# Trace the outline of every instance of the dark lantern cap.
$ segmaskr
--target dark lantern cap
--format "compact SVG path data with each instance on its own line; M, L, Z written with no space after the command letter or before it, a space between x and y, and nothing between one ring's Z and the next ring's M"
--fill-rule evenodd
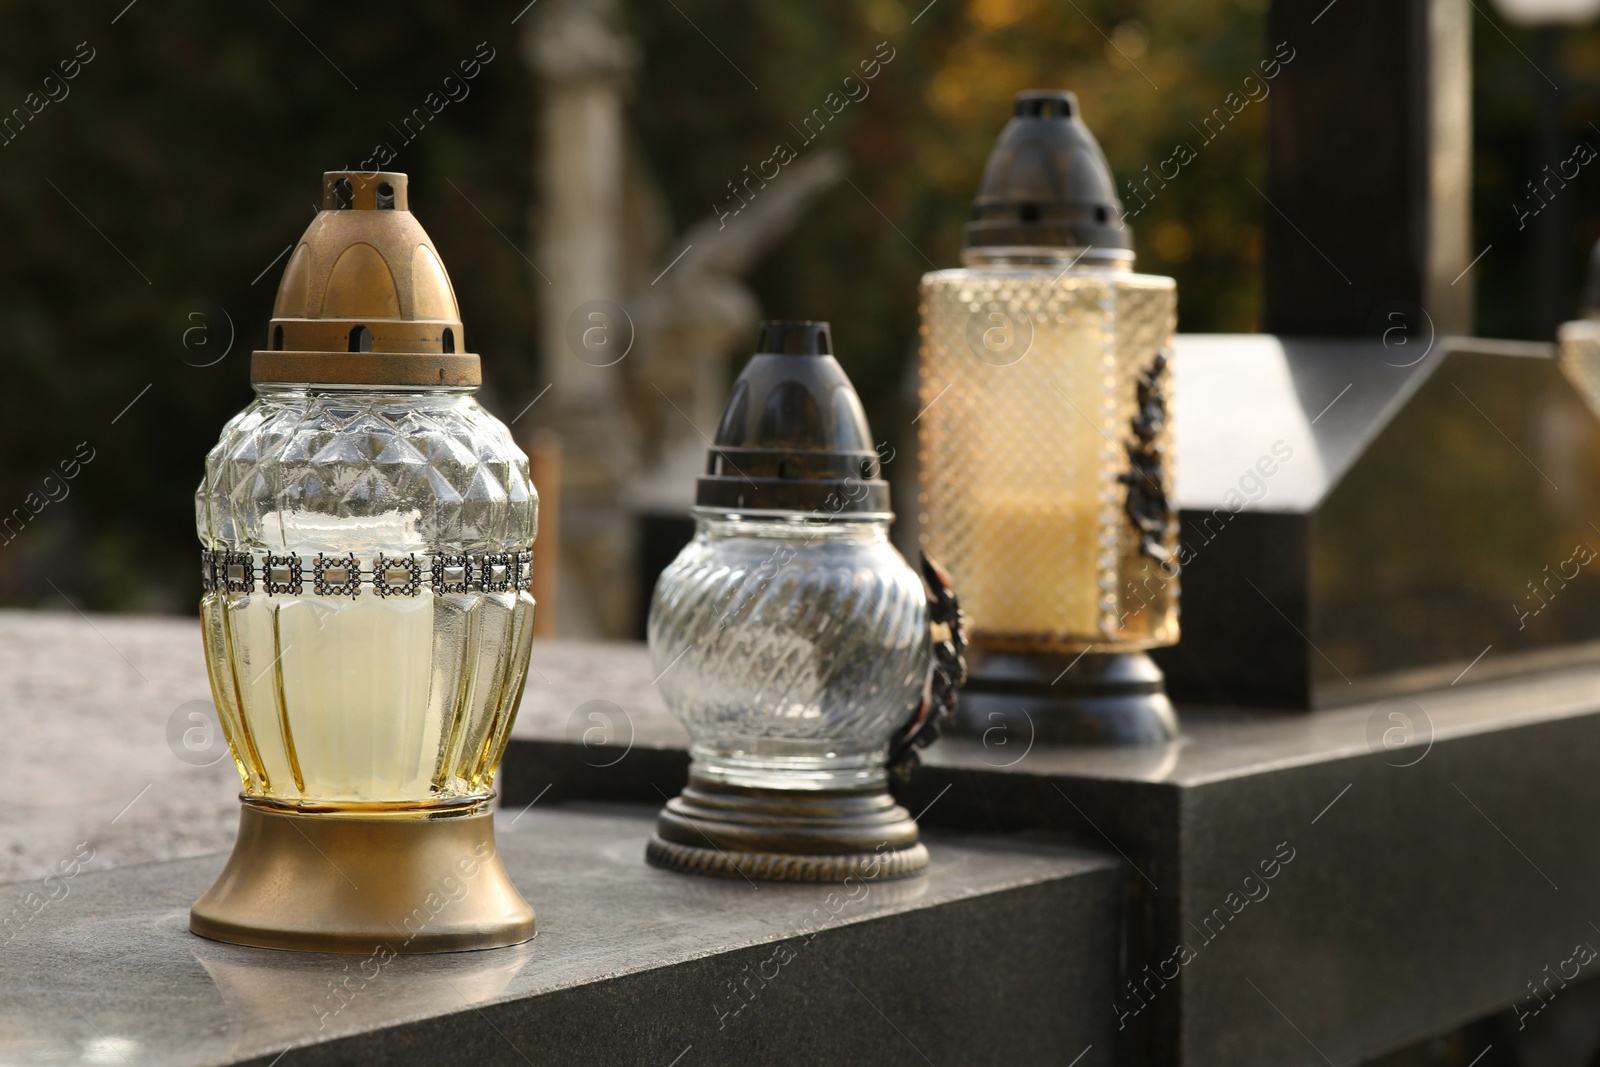
M1124 224L1111 170L1095 137L1081 119L1076 95L1063 90L1028 90L1016 95L1014 116L1003 129L989 157L965 234L966 248L1087 248L1112 256L1132 255L1131 234Z
M756 351L735 383L708 456L706 472L697 481L696 506L742 511L782 511L810 513L823 518L836 514L888 513L890 505L888 483L883 479L867 419L852 384L833 354L828 322L769 321L762 324Z

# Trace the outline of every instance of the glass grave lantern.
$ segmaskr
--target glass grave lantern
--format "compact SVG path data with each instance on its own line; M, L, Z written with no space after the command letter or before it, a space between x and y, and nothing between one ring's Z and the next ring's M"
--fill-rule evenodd
M472 399L481 379L479 356L466 353L456 298L435 247L408 208L405 174L335 171L324 176L323 205L286 263L269 330L269 349L252 354L254 401L225 426L196 495L198 533L203 545L201 619L215 705L243 785L240 831L222 876L191 909L191 930L214 939L267 947L332 951L442 951L514 944L534 935L534 915L501 866L491 822L492 782L519 702L529 658L534 602L528 591L538 500L523 456L505 427Z
M1179 585L1173 491L1170 346L1175 326L1175 282L1132 272L1134 253L1104 156L1068 91L1023 91L988 161L965 236L964 267L925 274L921 287L920 465L923 544L945 565L961 594L975 655L957 722L969 734L1002 730L1012 739L1096 743L1156 743L1175 737L1176 720L1159 670L1145 650L1177 642Z
M888 540L889 492L859 399L834 356L826 322L765 322L756 352L737 380L697 486L694 539L658 579L648 618L649 647L662 698L691 734L690 785L664 807L646 853L650 863L681 871L776 880L831 881L916 875L929 863L915 823L888 793L887 753L929 678L930 612L922 581Z

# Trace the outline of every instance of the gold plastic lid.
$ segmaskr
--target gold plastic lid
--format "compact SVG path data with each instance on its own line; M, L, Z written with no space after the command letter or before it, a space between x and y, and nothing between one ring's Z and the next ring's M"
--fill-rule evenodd
M479 356L464 352L464 335L454 291L435 246L408 207L407 176L401 172L325 172L323 205L289 258L280 284L269 329L268 348L252 353L251 382L395 386L478 386L482 382Z

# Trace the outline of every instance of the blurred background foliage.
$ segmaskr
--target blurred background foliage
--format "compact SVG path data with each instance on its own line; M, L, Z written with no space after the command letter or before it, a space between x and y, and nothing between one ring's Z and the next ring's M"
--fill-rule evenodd
M17 106L86 41L95 58L0 151L0 369L0 517L47 498L45 480L86 441L95 457L19 531L0 535L0 603L61 609L191 611L198 592L191 498L205 455L226 419L248 402L247 353L261 343L285 249L311 220L323 170L359 166L380 140L400 147L391 167L412 173L412 206L437 243L455 282L473 348L487 358L486 404L506 417L542 389L531 251L539 212L534 163L538 92L520 56L523 0L476 4L395 0L379 5L260 0L224 5L178 0L61 5L31 0L0 4L0 112ZM894 58L816 142L847 154L850 180L827 193L752 279L767 315L831 318L843 358L879 427L907 440L918 275L958 261L961 225L991 142L1023 87L1071 87L1121 179L1161 160L1268 55L1264 0L817 0L807 4L700 0L624 0L624 18L641 51L629 113L634 138L679 231L727 200L726 183L794 137L790 129L886 41ZM1600 234L1600 166L1589 167L1556 202L1570 239L1542 250L1514 208L1524 184L1583 138L1600 147L1599 30L1546 34L1504 28L1483 3L1474 19L1476 82L1475 244L1494 246L1477 269L1480 334L1542 338L1574 310L1585 253ZM1183 331L1252 331L1258 315L1262 200L1243 179L1264 187L1266 102L1249 106L1136 220L1140 269L1177 276ZM392 128L485 40L495 52L462 101L451 104L409 145Z

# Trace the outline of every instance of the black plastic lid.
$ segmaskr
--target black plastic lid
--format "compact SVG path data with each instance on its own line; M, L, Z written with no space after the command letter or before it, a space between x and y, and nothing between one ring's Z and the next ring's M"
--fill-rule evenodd
M1016 94L1015 115L1005 126L991 152L964 236L967 248L1035 247L1092 249L1109 253L1132 252L1131 234L1122 223L1121 203L1116 195L1113 176L1095 137L1080 118L1077 99L1071 91L1031 90Z
M882 476L866 417L853 386L832 353L831 334L828 323L769 321L762 324L756 351L737 380L708 455L706 473L697 480L696 505L738 511L780 511L808 513L822 519L837 514L888 513L890 488Z

